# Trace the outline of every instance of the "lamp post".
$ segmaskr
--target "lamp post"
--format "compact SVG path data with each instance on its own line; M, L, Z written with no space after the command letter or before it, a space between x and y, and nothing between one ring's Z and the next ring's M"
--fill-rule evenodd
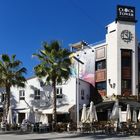
M76 98L76 109L77 113L76 111L77 115L76 114L77 117L77 131L79 131L79 64L84 64L82 61L77 58L78 57L73 56L74 59L78 62L77 75L77 85Z

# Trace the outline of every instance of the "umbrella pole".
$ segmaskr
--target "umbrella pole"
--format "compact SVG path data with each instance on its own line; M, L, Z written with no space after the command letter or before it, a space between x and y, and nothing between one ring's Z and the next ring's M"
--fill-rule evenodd
M92 127L92 123L90 123L91 133L93 131Z

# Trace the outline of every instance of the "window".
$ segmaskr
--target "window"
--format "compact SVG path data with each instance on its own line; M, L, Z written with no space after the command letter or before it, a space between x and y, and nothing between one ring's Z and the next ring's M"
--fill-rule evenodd
M25 100L25 91L24 90L20 90L19 93L19 100Z
M62 88L56 88L56 92L57 98L62 98Z
M84 100L85 99L85 95L84 90L83 88L81 91L81 100Z
M131 67L131 59L127 58L123 58L122 61L122 67Z
M1 93L0 97L0 101L1 103L5 101L5 93Z
M131 80L122 80L122 89L131 89Z
M97 90L106 90L106 82L98 82L100 83L96 83Z
M40 90L35 90L34 93L34 99L36 100L40 100Z
M122 76L121 74L121 83L122 81L121 86L122 86L121 89L122 87L121 91L122 89L122 94L125 95L130 96L128 95L132 94L132 50L128 50L122 49L121 52L121 68L122 66L121 72Z
M101 48L97 48L96 51L96 61L97 59L101 59L105 58L105 47L99 47Z
M132 61L131 63L132 59L132 51L130 50L123 50L125 49L121 50L121 53L122 57L121 55L122 59L121 57L122 61L122 67L131 67Z
M104 60L100 61L97 61L96 64L96 71L101 69L105 69L106 67L106 61Z

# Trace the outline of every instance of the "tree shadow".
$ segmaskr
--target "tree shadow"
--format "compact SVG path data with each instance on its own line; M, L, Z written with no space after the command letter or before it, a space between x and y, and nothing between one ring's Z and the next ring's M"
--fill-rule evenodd
M41 91L40 88L40 87L35 87L34 85L30 85L30 87L33 91L34 92L30 93L31 102L31 106L34 106L36 108L41 108L45 106L45 107L49 107L51 105L52 101L52 95L51 97L52 87L51 89L50 85L45 86L41 87L43 89ZM40 98L42 100L36 100L35 97L35 90L39 90L40 90Z
M14 124L16 124L17 116L16 117L17 111L15 108L17 108L17 103L18 103L15 98L15 95L11 94L10 103L11 103L12 111L12 117Z
M44 82L40 79L38 79L38 81L40 85L40 87L38 86L30 85L30 87L33 91L34 92L30 93L31 102L30 104L36 108L40 108L43 109L47 108L51 108L53 104L51 103L53 103L53 99L52 86L48 84L47 86L46 83L42 83ZM64 94L62 94L62 98L57 98L56 101L57 106L61 106L61 105L63 106L64 104L68 104L68 99L66 95ZM34 99L35 95L35 90L40 90L40 100L36 100Z
M46 140L61 139L59 140L64 139L71 139L80 138L78 139L82 138L82 140L85 136L85 139L105 139L116 138L120 139L124 137L129 137L129 135L109 135L101 134L87 133L73 134L65 135L65 133L62 135L55 134L54 136L53 133L51 137L50 137L47 135L46 134L47 138L35 138L37 139L33 138L27 139L25 140Z

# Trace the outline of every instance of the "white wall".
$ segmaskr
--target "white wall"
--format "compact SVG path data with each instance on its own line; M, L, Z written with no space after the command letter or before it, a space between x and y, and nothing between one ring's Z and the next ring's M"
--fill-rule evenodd
M90 101L89 103L90 99L90 84L82 80L80 80L79 93L79 104L80 110L83 106L83 104L89 105ZM81 91L84 90L84 99L81 98Z
M136 95L138 92L138 47L136 43L135 30L135 23L121 21L117 21L112 23L107 26L108 27L108 31L106 35L107 49L107 95L110 96L114 93L116 95L121 95L121 49L128 49L132 50L132 88L133 93L131 94ZM124 30L128 30L133 34L133 38L131 42L124 42L121 38L121 32ZM116 84L115 88L111 88L110 85L108 81L108 79L111 79L111 84L114 83ZM111 32L112 31L114 32Z
M118 81L117 83L118 79L118 73L120 69L119 63L120 64L118 61L118 56L119 58L118 54L117 41L117 26L115 22L114 22L108 25L108 34L106 34L107 50L107 96L111 96L113 93L117 95L117 94L121 93L120 89L119 88ZM111 88L110 83L111 84L112 84L114 83L116 84L115 88ZM108 79L112 79L111 80L109 85L109 83ZM112 31L114 30L114 32L110 32Z
M22 88L12 87L11 90L13 98L12 97L13 101L13 105L15 102L15 107L18 108L29 108L30 105L30 107L34 106L36 108L40 108L40 107L48 104L45 102L49 101L50 95L52 90L50 86L45 87L41 87L38 78L35 77L33 78L28 79L26 84L25 88ZM39 89L41 93L41 100L34 100L34 91L35 89ZM25 90L25 101L23 100L19 100L19 90ZM47 92L46 90L47 87Z
M35 78L28 79L26 84L25 88L19 88L13 87L11 88L12 96L12 104L14 107L15 108L20 109L32 107L36 108L49 107L51 104L52 106L52 90L51 86L47 86L43 87L40 86L40 83L37 77L33 77ZM76 78L70 78L67 82L62 85L58 85L55 87L62 87L62 90L63 98L57 98L57 104L71 104L75 105L76 103ZM90 87L89 83L85 82L81 80L80 79L79 93L81 93L81 90L84 89L85 93L85 99L83 100L82 101L80 97L79 102L81 106L85 103L88 104L89 104L89 98L87 97L90 97ZM40 89L41 93L41 99L39 100L34 100L34 89ZM23 100L19 100L19 90L25 90L25 101Z
M62 100L61 97L59 100L59 98L56 100L61 101L63 102L61 103L71 104L75 104L76 102L76 97L75 99L76 95L76 79L74 78L70 78L67 82L62 85L58 85L55 87L62 87L62 91L64 96L63 96Z

